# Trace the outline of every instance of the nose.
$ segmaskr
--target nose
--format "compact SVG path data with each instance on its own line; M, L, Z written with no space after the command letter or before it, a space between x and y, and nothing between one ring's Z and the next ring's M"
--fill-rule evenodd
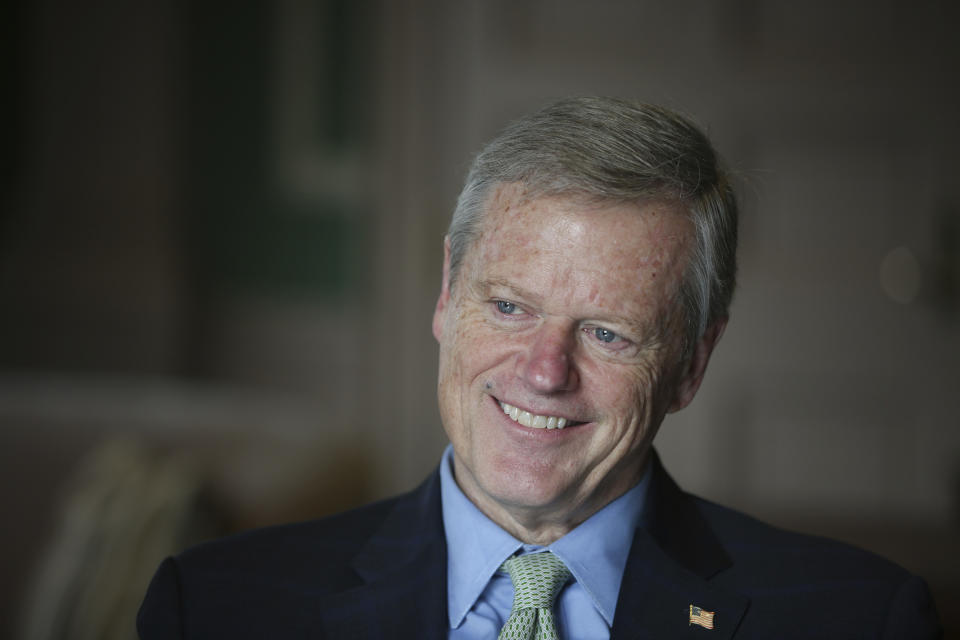
M556 322L547 322L536 330L524 356L519 363L519 373L529 387L539 393L548 394L575 390L579 382L579 376L573 364L572 357L575 346L575 330L564 323Z

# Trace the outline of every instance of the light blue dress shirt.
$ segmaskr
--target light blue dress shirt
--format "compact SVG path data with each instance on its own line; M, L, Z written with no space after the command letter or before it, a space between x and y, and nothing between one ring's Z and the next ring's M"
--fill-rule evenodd
M440 465L442 509L447 544L448 609L451 640L488 640L496 638L510 613L513 597L513 586L509 576L498 572L499 566L519 549L523 553L542 551L544 547L524 544L502 529L479 510L463 493L454 480L452 446L447 446ZM574 578L559 594L555 608L561 638L572 640L609 639L621 581L636 526L640 519L649 483L649 464L640 482L559 540L546 547L566 564Z

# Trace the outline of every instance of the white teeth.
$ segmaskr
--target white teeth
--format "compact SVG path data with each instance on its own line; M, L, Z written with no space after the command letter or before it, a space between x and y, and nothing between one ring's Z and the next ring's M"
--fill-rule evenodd
M540 429L562 429L568 424L568 420L562 417L538 415L517 408L504 402L499 402L504 413L523 426Z

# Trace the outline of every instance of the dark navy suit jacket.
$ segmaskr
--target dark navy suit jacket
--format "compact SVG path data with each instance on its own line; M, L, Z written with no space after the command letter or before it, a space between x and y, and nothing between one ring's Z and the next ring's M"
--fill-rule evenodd
M205 544L163 562L152 582L138 616L137 628L143 640L246 638L318 639L409 638L442 640L447 634L446 545L440 507L439 475L435 472L421 487L409 494L321 520L254 531ZM941 635L936 613L923 580L874 555L833 541L786 532L682 492L655 459L643 524L635 533L621 588L611 635L612 639L726 638L934 638ZM715 613L712 631L689 623L690 604Z

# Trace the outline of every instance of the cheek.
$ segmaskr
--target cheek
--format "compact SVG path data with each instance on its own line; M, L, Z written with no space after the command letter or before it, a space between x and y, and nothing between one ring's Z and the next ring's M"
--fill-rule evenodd
M611 418L625 426L646 421L656 400L656 392L658 384L657 368L645 365L628 368L598 371L591 377L590 392L594 402L601 411L608 411Z
M487 324L478 313L473 312L461 314L447 326L445 335L450 337L443 347L447 357L442 357L447 368L440 376L454 376L460 384L468 383L498 362L506 348L506 342L493 334Z

